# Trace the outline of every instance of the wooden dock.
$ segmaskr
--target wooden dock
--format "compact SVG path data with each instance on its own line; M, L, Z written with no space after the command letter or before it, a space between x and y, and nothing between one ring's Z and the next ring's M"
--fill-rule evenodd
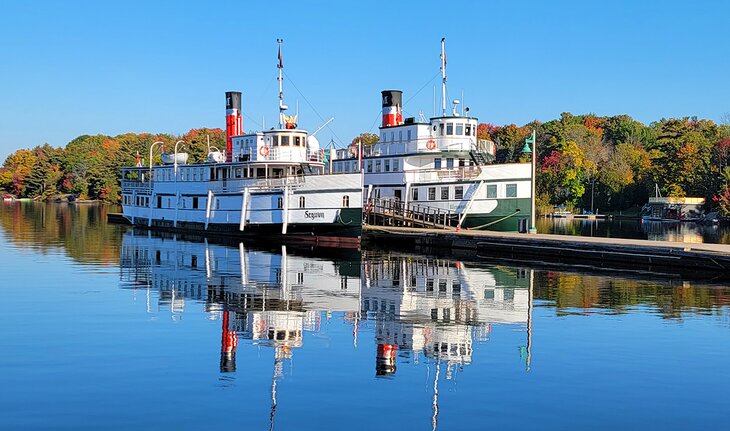
M406 248L421 252L441 254L448 253L476 258L494 258L533 262L557 262L607 268L632 269L688 275L701 278L730 279L730 245L698 243L688 243L543 234L526 234L477 230L466 230L460 231L384 226L363 226L363 243L393 247Z

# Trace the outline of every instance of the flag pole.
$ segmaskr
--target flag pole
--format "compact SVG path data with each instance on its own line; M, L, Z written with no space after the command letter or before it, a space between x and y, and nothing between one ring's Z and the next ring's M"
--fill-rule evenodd
M536 223L536 198L535 194L536 186L536 171L537 149L536 132L533 128L531 139L532 137L532 142L531 179L531 196L530 225L529 234L537 234Z

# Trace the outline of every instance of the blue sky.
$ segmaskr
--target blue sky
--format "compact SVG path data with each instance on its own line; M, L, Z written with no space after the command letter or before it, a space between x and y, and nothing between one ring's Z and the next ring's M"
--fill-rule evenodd
M615 1L592 2L573 1L391 2L369 1L183 2L16 1L0 0L0 145L0 161L16 149L47 143L61 147L79 134L118 134L126 132L153 132L182 133L194 127L224 127L224 91L243 91L244 130L260 129L263 117L267 128L274 125L277 113L276 38L284 38L285 89L286 103L293 109L299 102L300 126L313 130L333 115L337 119L317 137L347 143L360 132L378 132L381 89L403 89L406 116L433 115L433 90L438 84L440 38L447 37L449 99L460 98L482 122L523 124L534 119L547 121L566 111L603 115L628 114L645 123L665 117L694 115L719 121L730 109L730 1Z

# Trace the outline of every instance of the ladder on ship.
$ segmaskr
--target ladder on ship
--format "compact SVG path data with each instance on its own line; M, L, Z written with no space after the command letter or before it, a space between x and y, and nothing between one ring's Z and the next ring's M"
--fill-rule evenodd
M368 199L363 212L365 224L377 226L389 226L412 227L439 229L455 229L459 222L459 214L453 211L443 209L419 204L408 203L395 199Z

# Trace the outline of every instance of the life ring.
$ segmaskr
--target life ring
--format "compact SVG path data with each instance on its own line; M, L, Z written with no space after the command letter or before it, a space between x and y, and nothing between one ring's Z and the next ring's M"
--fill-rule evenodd
M435 140L431 139L429 139L426 145L427 149L432 150L436 148L436 144Z
M269 153L269 149L268 146L262 146L259 151L260 155L264 157L267 157Z

